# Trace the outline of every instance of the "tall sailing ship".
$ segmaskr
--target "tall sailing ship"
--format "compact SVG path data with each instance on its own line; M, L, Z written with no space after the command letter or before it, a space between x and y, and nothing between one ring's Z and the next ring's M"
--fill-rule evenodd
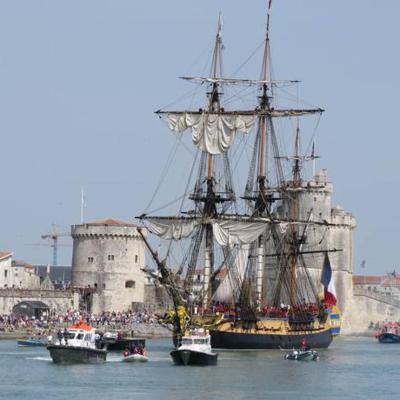
M158 272L152 274L166 289L172 298L174 307L169 316L175 328L175 339L179 339L193 325L203 326L210 330L213 348L294 348L305 338L310 346L318 348L328 347L340 324L336 312L332 315L333 298L327 290L332 273L329 262L329 253L340 249L320 248L330 224L314 215L313 208L303 206L302 196L307 187L303 180L304 163L317 159L313 145L308 155L303 155L301 147L300 118L319 116L324 112L321 108L280 107L275 101L276 93L290 86L297 85L298 81L275 80L271 79L270 54L270 10L269 6L260 80L222 77L221 62L222 39L220 18L215 40L209 77L184 77L202 90L206 86L206 103L193 110L160 110L156 112L181 141L184 131L191 131L195 151L186 190L180 208L174 216L161 216L145 213L139 217L147 231L161 238L165 253L162 257L152 248L142 228L140 232L157 265ZM230 109L234 96L226 98L229 90L239 96L245 89L255 94L252 107ZM284 119L293 122L290 126L294 139L291 147L292 155L283 154L282 139L278 133ZM247 179L243 186L235 187L236 179L235 173L246 164L248 170ZM308 265L317 254L324 263L324 268L309 270ZM247 163L238 157L244 147L252 149ZM316 247L315 238L319 233L321 237ZM326 276L321 280L321 272Z

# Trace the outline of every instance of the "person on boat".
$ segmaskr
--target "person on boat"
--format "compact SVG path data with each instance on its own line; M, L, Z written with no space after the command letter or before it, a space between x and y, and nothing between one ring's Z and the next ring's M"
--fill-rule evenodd
M101 337L99 333L95 333L95 345L97 349L100 349L101 347Z
M309 350L309 348L306 338L303 338L300 345L300 349L303 351Z
M63 337L64 337L65 345L68 345L68 332L66 328L64 328Z
M135 345L133 349L133 352L131 353L136 354L140 354L139 347Z
M128 357L130 354L130 352L128 348L127 347L125 348L123 353L124 357Z

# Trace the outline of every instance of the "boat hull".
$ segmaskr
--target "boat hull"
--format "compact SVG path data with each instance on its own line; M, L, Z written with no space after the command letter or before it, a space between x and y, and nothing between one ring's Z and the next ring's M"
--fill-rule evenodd
M304 350L306 351L296 350L298 351L293 351L285 355L285 359L289 360L306 361L314 361L318 360L319 357L317 352L312 350Z
M286 334L254 333L212 330L210 331L211 339L211 344L213 348L230 349L288 349L299 348L303 339L306 339L308 346L314 348L328 348L332 341L332 335L330 329L325 329L325 330L311 333L309 332L302 332Z
M173 360L176 365L196 365L200 366L217 365L218 353L208 353L195 351L186 349L180 350L173 350L170 354Z
M47 348L54 363L59 364L82 363L88 364L97 363L102 363L106 361L107 351L102 349L94 349L90 348L69 346L57 345L48 345Z
M383 333L378 336L378 339L380 343L388 344L395 343L400 343L400 335L398 335L391 333L385 332L387 333Z
M22 347L43 347L47 346L47 343L44 342L39 340L18 339L17 339L17 346Z
M149 358L143 355L138 354L135 354L124 357L123 361L126 362L147 362Z

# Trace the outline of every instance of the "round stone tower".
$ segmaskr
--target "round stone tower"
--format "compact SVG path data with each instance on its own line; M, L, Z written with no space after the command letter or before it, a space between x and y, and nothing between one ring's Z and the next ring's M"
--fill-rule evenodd
M72 282L73 286L81 289L82 297L82 306L95 313L117 311L126 311L132 309L133 303L142 303L144 299L144 274L141 268L145 267L145 253L144 244L135 225L112 219L105 219L72 226L71 233L73 240L72 275Z

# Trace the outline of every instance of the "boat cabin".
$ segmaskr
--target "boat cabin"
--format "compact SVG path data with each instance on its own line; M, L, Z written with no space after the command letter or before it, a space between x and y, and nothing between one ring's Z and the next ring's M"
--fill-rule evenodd
M195 336L184 336L181 341L181 345L193 345L191 344L197 345L195 344L201 345L205 345L209 344L210 340L210 337L208 336L201 337Z
M202 351L211 352L211 338L209 332L203 329L193 329L189 334L182 337L180 344L178 348L182 350L187 349L198 351Z
M96 348L96 338L95 329L89 325L82 322L76 324L69 327L63 331L60 330L57 335L58 337L58 342L57 344L67 346L79 347Z

